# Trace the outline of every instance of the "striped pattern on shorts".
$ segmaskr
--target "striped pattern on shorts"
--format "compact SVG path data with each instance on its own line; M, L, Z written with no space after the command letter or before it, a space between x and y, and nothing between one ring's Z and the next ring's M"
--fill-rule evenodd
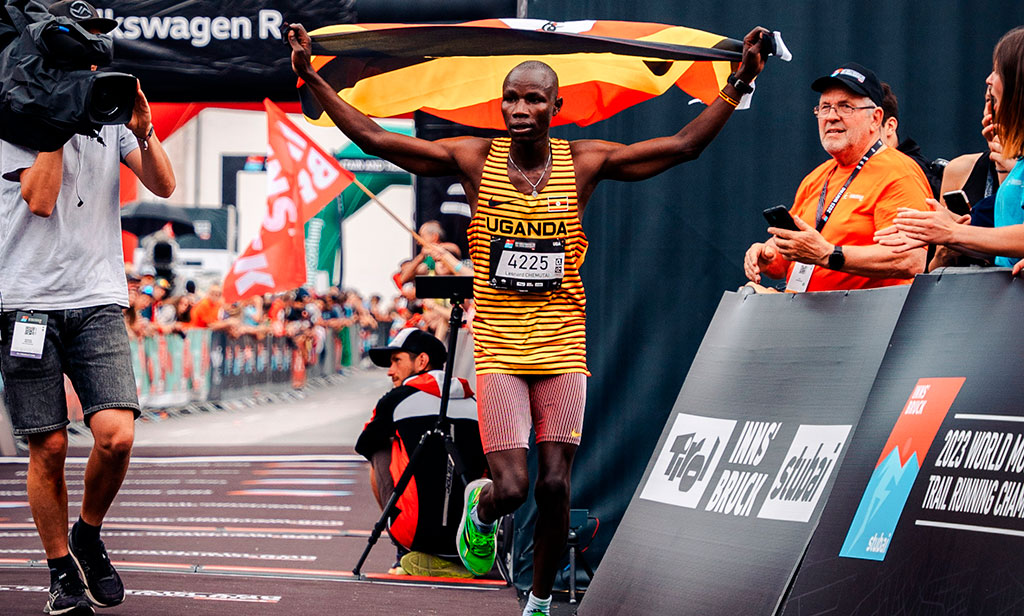
M587 376L581 372L552 375L526 376L508 374L482 374L477 376L477 393L479 422L484 453L528 447L531 425L535 428L537 442L559 442L579 445L582 432L586 395Z

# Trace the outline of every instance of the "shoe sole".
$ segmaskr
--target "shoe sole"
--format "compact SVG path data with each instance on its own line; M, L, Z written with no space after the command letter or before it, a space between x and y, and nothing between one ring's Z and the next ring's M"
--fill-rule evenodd
M477 479L468 484L464 492L464 509L462 518L459 525L456 543L456 550L459 556L460 560L469 572L478 577L486 574L490 572L490 568L486 571L479 573L475 572L466 562L462 555L462 551L459 545L465 531L465 525L469 522L470 508L468 505L472 491L480 484L481 489L492 481L483 479ZM491 567L493 569L493 562Z
M54 611L48 605L44 607L44 613L49 614L52 616L82 616L95 614L93 607L89 602L79 602L76 606Z
M115 602L107 603L102 603L95 598L90 590L84 569L71 548L71 541L69 535L69 552L78 570L84 585L86 595L92 605L103 608L107 608L117 606L124 602L124 597ZM66 613L65 611L60 613L53 613L56 614Z
M464 567L445 559L424 553L422 553L428 563L425 565L421 564L417 558L409 558L403 557L403 562L402 567L409 575L425 577L438 577L468 579L474 577L474 574Z

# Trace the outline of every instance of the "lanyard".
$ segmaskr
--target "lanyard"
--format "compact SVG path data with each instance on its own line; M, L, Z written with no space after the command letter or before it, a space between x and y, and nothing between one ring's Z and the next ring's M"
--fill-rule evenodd
M831 202L827 209L823 210L829 182L832 176L839 167L838 162L827 177L821 192L817 208L816 219L817 220L816 229L820 233L834 209L847 190L851 183L871 157L883 147L882 141L878 140L863 156L845 183Z

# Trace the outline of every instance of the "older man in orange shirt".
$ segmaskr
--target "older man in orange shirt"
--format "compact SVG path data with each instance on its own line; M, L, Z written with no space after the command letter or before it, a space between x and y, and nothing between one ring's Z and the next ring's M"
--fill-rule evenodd
M798 230L793 231L772 227L767 230L775 237L751 246L745 255L744 270L749 280L759 284L762 274L772 278L788 280L786 290L795 292L871 288L910 283L915 275L924 271L926 256L925 247L901 253L873 242L875 231L891 226L899 207L927 210L925 199L932 195L924 175L913 159L881 142L883 90L873 71L854 63L849 63L813 82L812 89L822 94L814 110L822 146L833 157L819 166L801 181L791 212Z

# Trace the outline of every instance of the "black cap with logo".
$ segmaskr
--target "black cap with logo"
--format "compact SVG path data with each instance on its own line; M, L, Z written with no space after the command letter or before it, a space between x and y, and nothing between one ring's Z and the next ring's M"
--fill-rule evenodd
M881 84L874 72L859 64L851 62L838 67L829 75L818 78L811 84L811 89L817 92L822 92L831 87L843 87L871 99L877 106L881 106L884 96Z
M369 357L374 364L381 367L389 367L392 353L396 351L404 351L410 353L414 358L421 353L427 353L430 358L431 365L435 368L440 368L444 365L447 358L447 352L443 343L434 336L430 334L415 328L407 328L400 331L386 347L373 348L369 350Z
M108 33L116 28L118 23L114 20L101 17L95 7L84 0L60 0L50 5L48 10L52 15L67 17L78 23L86 30L94 30L103 34Z

